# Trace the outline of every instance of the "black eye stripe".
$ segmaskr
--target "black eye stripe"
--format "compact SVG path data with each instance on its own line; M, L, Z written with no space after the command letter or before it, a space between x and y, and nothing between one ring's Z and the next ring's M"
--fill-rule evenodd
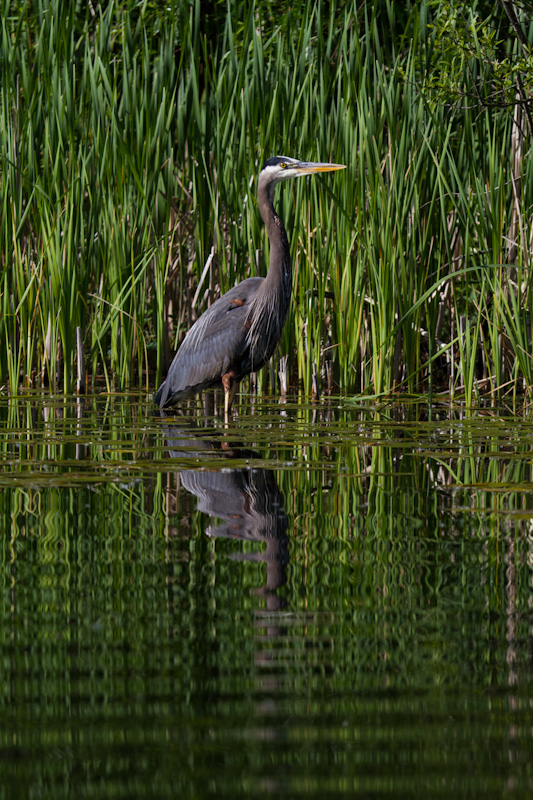
M274 156L266 161L263 165L263 169L270 167L275 167L279 169L287 169L291 167L291 160L285 160L289 157L279 156Z

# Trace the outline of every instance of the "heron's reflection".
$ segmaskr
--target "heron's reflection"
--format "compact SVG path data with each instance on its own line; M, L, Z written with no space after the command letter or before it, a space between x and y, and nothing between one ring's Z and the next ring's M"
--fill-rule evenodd
M266 566L267 576L266 584L255 592L265 597L268 610L274 611L281 607L281 601L276 591L287 582L288 546L288 521L284 508L284 499L272 470L255 466L246 468L230 468L224 463L231 459L261 459L257 453L232 447L197 435L192 435L190 430L172 426L166 429L166 437L170 456L174 458L205 458L208 452L211 459L220 460L220 468L201 470L179 470L181 484L185 489L198 498L197 509L218 520L224 520L223 524L211 524L206 532L209 536L253 541L264 544L263 549L250 553L232 554L232 558L264 562Z

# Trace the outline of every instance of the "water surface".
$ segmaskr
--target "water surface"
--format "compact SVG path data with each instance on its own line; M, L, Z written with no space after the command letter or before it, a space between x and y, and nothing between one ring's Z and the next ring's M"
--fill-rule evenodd
M532 487L533 418L527 409L516 417L503 408L471 410L447 405L354 403L257 402L245 397L228 429L217 416L205 415L200 404L175 417L159 418L146 397L102 395L83 399L34 395L0 402L0 517L2 528L0 659L0 797L160 798L222 796L501 797L529 797L533 788Z

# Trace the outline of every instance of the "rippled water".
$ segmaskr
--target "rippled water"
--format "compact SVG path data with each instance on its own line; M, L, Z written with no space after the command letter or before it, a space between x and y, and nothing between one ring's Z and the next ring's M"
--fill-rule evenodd
M0 662L0 797L158 798L224 796L499 797L529 797L533 788L533 549L533 414L511 415L504 409L465 410L459 407L411 405L255 403L244 398L230 428L198 407L174 418L158 418L147 398L102 396L85 399L33 397L0 401L0 519L2 523Z

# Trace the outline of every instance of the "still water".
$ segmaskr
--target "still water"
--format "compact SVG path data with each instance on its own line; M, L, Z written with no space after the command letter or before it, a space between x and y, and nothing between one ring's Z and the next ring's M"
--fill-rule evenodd
M0 402L1 623L0 628L0 798L56 798L299 797L531 797L533 781L533 412L410 404L255 402L244 396L230 428L198 406L176 417L159 418L146 397L101 395L82 400L34 395Z

